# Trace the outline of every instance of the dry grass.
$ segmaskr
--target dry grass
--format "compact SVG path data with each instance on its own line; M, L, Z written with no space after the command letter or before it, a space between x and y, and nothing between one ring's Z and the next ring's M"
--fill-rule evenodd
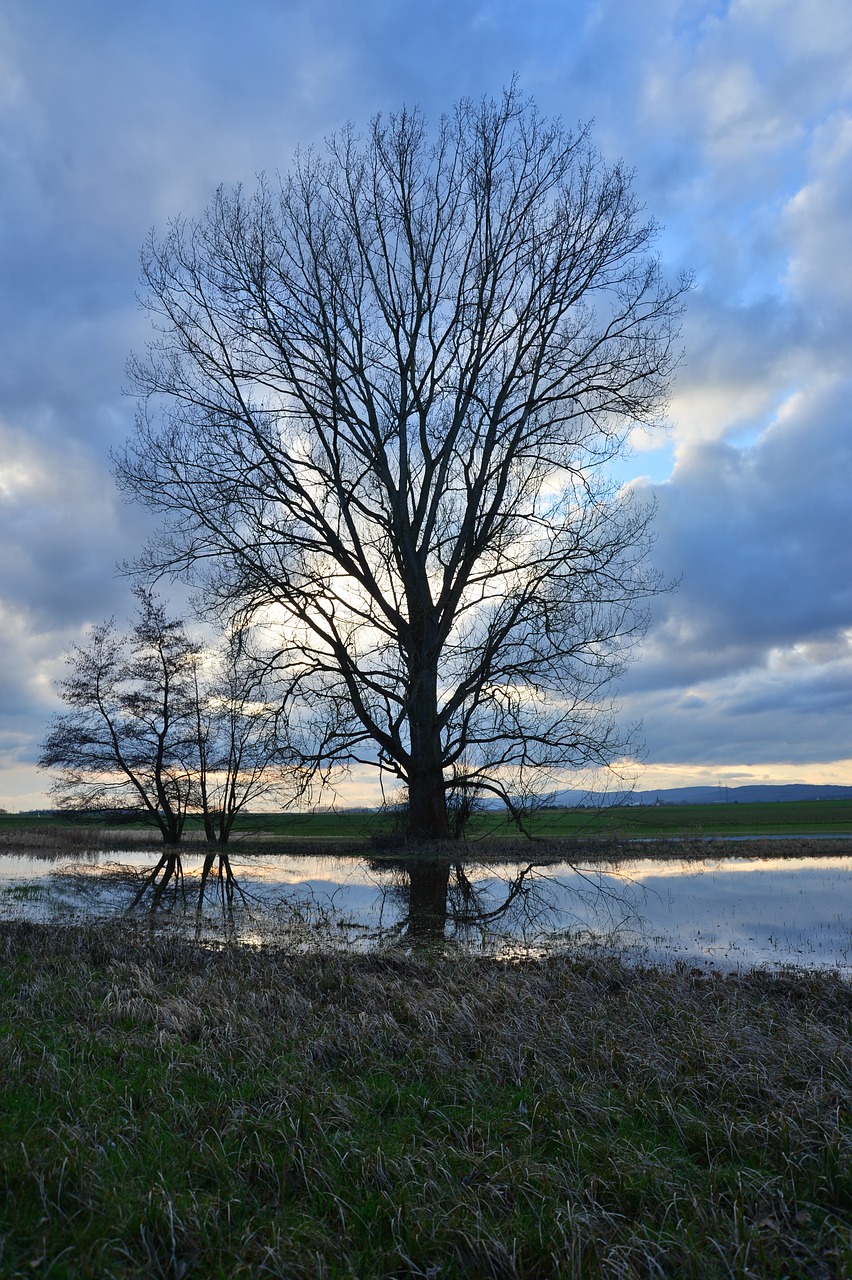
M110 850L127 845L157 848L162 846L154 831L142 828L130 827L112 828L69 824L65 825L19 826L9 824L0 826L0 852L5 853L23 852L29 855L62 857L72 851L88 849L95 850Z
M295 956L281 951L211 950L121 927L62 930L13 923L0 926L0 1054L2 1058L0 1275L53 1277L459 1277L846 1276L852 1274L850 1132L852 991L838 979L810 974L729 976L627 969L614 959L564 957L513 965L488 960L400 954Z

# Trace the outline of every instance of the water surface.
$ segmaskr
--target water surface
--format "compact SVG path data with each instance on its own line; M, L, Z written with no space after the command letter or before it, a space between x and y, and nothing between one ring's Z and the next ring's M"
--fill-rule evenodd
M217 881L208 887L200 914L196 911L202 855L184 856L184 880L174 893L170 887L156 916L157 925L180 928L210 939L229 937L249 943L272 942L303 948L322 946L371 947L435 942L498 955L539 954L559 947L583 945L614 946L634 957L656 962L676 959L731 968L789 965L834 969L852 978L852 857L754 859L746 857L701 860L637 859L581 869L568 864L378 861L322 856L251 855L235 851L232 862L239 888L230 904ZM109 853L42 857L0 854L0 918L25 918L61 922L114 917L127 909L144 872L152 866L151 851L117 850Z

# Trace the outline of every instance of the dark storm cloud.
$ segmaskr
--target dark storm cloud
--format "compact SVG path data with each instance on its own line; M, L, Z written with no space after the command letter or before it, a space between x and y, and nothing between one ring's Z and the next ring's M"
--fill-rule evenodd
M643 715L649 763L679 761L686 765L720 767L735 764L756 766L784 762L804 767L849 759L849 717L852 710L852 646L847 639L836 640L836 657L829 661L824 650L816 663L806 650L781 655L761 667L752 667L736 676L716 681L709 679L699 684L700 694L673 687L630 697L630 709Z

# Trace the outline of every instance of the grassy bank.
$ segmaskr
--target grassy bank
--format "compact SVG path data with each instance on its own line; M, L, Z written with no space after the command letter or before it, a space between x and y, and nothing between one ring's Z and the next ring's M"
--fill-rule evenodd
M541 839L613 838L679 838L749 836L757 838L784 835L834 836L852 833L852 800L829 800L723 804L613 807L605 809L546 809L529 818L529 833ZM344 810L339 812L258 814L242 816L234 833L234 841L341 844L364 843L390 836L395 820L388 815ZM128 823L104 832L103 817L78 818L46 814L0 814L0 845L30 842L41 834L47 841L65 836L80 843L123 840L132 843L149 838L157 840L156 830L141 823ZM493 811L475 816L467 832L471 841L515 841L519 835L502 812ZM189 818L186 828L186 840L203 840L203 826L198 818Z
M716 836L829 835L852 833L852 800L807 801L614 807L595 809L545 809L531 816L528 822L529 833L541 838L566 839L590 836L633 838ZM239 833L281 838L327 840L365 839L391 831L394 819L380 814L343 811L338 813L249 815L241 820ZM503 811L495 810L474 816L466 833L471 840L517 839L517 831Z
M0 925L1 1176L0 1275L66 1277L286 1277L843 1276L852 1275L850 1133L852 991L830 976L739 976L631 970L601 956L508 965L470 958L297 956L235 949L217 952L122 929L48 931L33 925Z

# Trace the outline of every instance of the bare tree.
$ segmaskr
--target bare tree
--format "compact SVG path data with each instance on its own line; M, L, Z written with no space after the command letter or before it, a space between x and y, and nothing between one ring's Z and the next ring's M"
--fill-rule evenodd
M311 781L308 772L293 765L288 748L287 703L271 677L271 658L255 651L244 628L230 628L217 648L206 655L205 670L196 669L194 679L195 726L197 782L195 805L202 813L207 841L227 845L237 818L250 804L273 799L279 807L287 808L306 791Z
M66 658L72 672L59 686L60 696L73 710L55 717L42 748L41 767L60 771L52 790L62 808L80 810L129 808L146 814L158 827L167 850L146 878L136 900L152 885L158 900L167 883L183 872L177 847L189 813L200 813L210 849L203 866L199 891L199 906L215 862L229 900L236 884L226 849L237 817L251 804L265 798L287 808L311 785L309 772L290 763L285 706L270 683L270 660L252 649L246 633L229 628L219 645L206 648L188 633L184 622L169 617L162 603L148 590L138 587L138 618L128 633L120 633L113 619L94 628L89 645L73 647Z
M40 767L59 770L53 791L61 807L78 809L130 807L140 809L155 823L168 849L158 868L170 878L180 870L175 847L180 839L193 791L193 672L201 648L188 635L183 623L168 617L160 601L141 586L135 590L139 606L137 620L127 635L119 632L113 619L94 628L88 645L72 647L66 659L71 672L59 685L60 696L71 710L56 716L41 749Z
M255 651L245 630L231 627L216 651L209 655L204 671L195 670L195 740L197 748L194 805L201 812L207 840L211 847L204 861L199 888L199 907L211 872L218 856L218 874L228 898L232 898L235 881L226 849L237 819L249 806L263 800L287 809L306 794L311 782L310 771L293 764L288 745L287 705L271 678L269 658Z
M141 402L136 437L115 463L124 489L167 515L166 528L142 560L147 568L203 579L213 605L252 615L276 606L288 638L286 672L308 706L326 711L325 757L371 762L407 786L412 837L449 836L446 788L459 785L459 761L470 792L507 794L530 775L607 762L624 749L607 693L644 621L644 603L658 583L645 566L649 513L607 484L607 464L621 452L629 428L657 420L675 361L674 337L685 281L668 288L651 253L655 232L631 194L629 172L601 160L586 136L545 120L511 88L500 101L460 102L431 139L419 111L374 120L364 140L350 128L328 142L326 156L300 155L277 190L264 181L253 196L221 190L199 222L177 221L142 253L147 299L159 333L146 357L130 361Z

